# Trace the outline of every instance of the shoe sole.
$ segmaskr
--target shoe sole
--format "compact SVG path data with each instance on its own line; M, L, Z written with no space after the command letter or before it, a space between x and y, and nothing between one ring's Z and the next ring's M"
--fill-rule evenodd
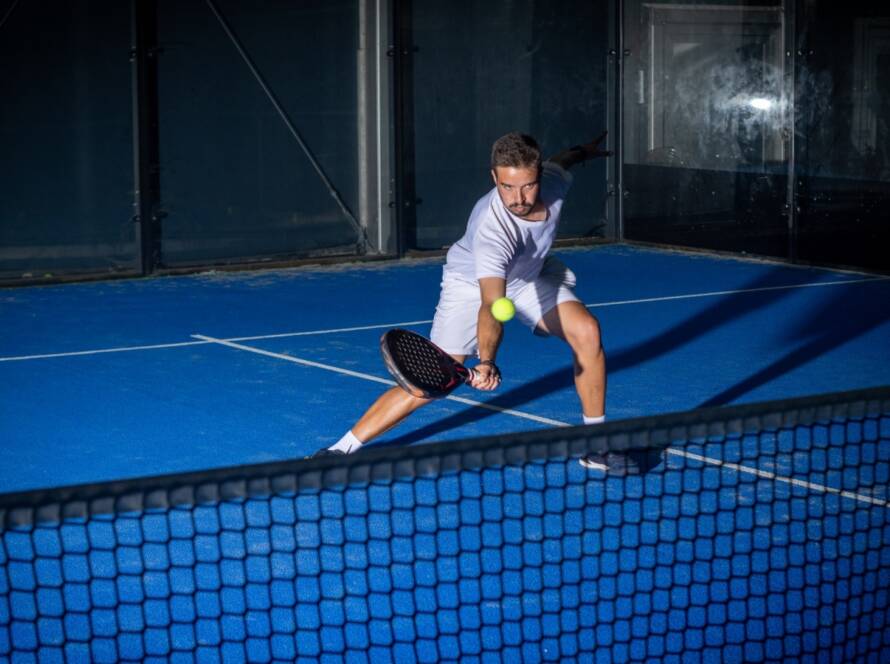
M579 459L580 465L585 468L593 470L599 470L604 472L608 472L609 467L606 463L599 461L593 459L588 457L583 457Z

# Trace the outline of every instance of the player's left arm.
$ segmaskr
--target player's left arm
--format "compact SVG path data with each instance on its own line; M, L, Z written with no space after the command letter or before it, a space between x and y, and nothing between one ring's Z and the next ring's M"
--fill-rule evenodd
M607 135L606 130L602 134L592 141L571 147L552 156L546 160L557 164L567 170L575 165L594 158L611 156L613 152L602 149L601 146L604 142Z
M476 388L482 390L494 390L500 383L500 373L495 363L497 353L503 334L503 324L494 318L491 309L492 302L506 295L506 280L498 277L483 277L478 280L481 294L481 305L478 313L477 330L477 338L480 363L474 367L479 376L471 385Z

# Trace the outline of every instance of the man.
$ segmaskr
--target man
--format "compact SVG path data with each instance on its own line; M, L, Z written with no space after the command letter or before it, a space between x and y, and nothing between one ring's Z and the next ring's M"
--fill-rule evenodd
M491 313L491 303L502 297L509 297L515 305L517 319L541 336L553 335L567 342L573 354L575 386L581 402L583 423L591 424L605 421L606 368L598 321L574 295L575 275L557 259L547 255L556 236L563 201L573 180L567 169L586 160L611 154L600 149L605 133L592 142L565 150L542 163L540 148L532 137L514 132L495 140L491 155L491 174L496 187L477 202L470 216L464 236L449 249L443 272L442 288L431 331L431 340L461 363L470 355L478 356L477 377L470 386L483 391L495 390L502 379L496 361L504 326ZM378 398L352 428L333 446L319 451L316 455L351 454L428 402L395 386ZM614 455L583 458L580 462L587 467L605 470L620 465L621 460Z

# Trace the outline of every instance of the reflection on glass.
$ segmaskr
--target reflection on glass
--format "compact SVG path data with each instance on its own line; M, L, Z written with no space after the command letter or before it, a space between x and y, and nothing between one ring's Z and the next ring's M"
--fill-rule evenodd
M767 111L774 107L775 103L773 100L767 98L757 97L753 97L748 100L748 105L755 109Z
M727 2L700 4L628 0L622 26L628 52L625 58L624 139L625 234L626 238L733 251L745 251L815 262L890 269L886 248L890 243L890 55L890 5L858 1L813 0L803 3Z
M783 160L782 126L783 116L784 38L783 15L779 7L715 7L642 3L641 8L641 56L638 63L638 93L635 123L640 135L627 161L642 163L658 163L660 154L669 153L688 167L733 169L739 166L762 168L767 162Z
M625 227L628 238L724 249L738 249L778 255L785 251L787 236L783 215L787 150L784 130L788 106L785 93L785 16L782 6L723 4L654 3L629 1L623 27L630 52L625 61Z

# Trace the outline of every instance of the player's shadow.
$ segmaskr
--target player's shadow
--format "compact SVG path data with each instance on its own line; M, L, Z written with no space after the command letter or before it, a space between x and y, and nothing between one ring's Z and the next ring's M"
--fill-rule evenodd
M860 337L890 319L890 310L881 299L882 294L875 284L858 284L855 289L840 288L839 292L833 293L833 297L812 313L784 340L790 344L800 342L798 347L750 376L699 404L700 408L725 405L820 356L830 352L842 345ZM836 368L838 374L845 375L845 366L838 360L839 364Z
M723 296L713 305L647 340L632 347L607 354L608 374L615 374L677 350L733 320L741 318L756 310L776 303L795 290L787 288L787 268L777 267L733 292ZM722 395L718 395L701 406L725 404L747 391L780 375L883 322L887 317L886 312L880 312L876 300L872 304L872 316L857 319L853 314L863 311L862 290L855 289L856 297L851 296L848 288L843 290L818 314L795 330L794 338L813 334L812 327L818 324L824 332L800 349ZM566 364L524 385L514 388L485 401L490 405L506 409L517 409L537 399L573 386L573 366ZM380 444L391 445L408 445L466 425L482 421L498 412L475 407L467 409ZM851 315L842 321L830 314L832 306L836 307L843 302L842 311ZM620 331L603 330L605 339L611 334L618 335ZM821 323L815 322L820 316L824 317Z

